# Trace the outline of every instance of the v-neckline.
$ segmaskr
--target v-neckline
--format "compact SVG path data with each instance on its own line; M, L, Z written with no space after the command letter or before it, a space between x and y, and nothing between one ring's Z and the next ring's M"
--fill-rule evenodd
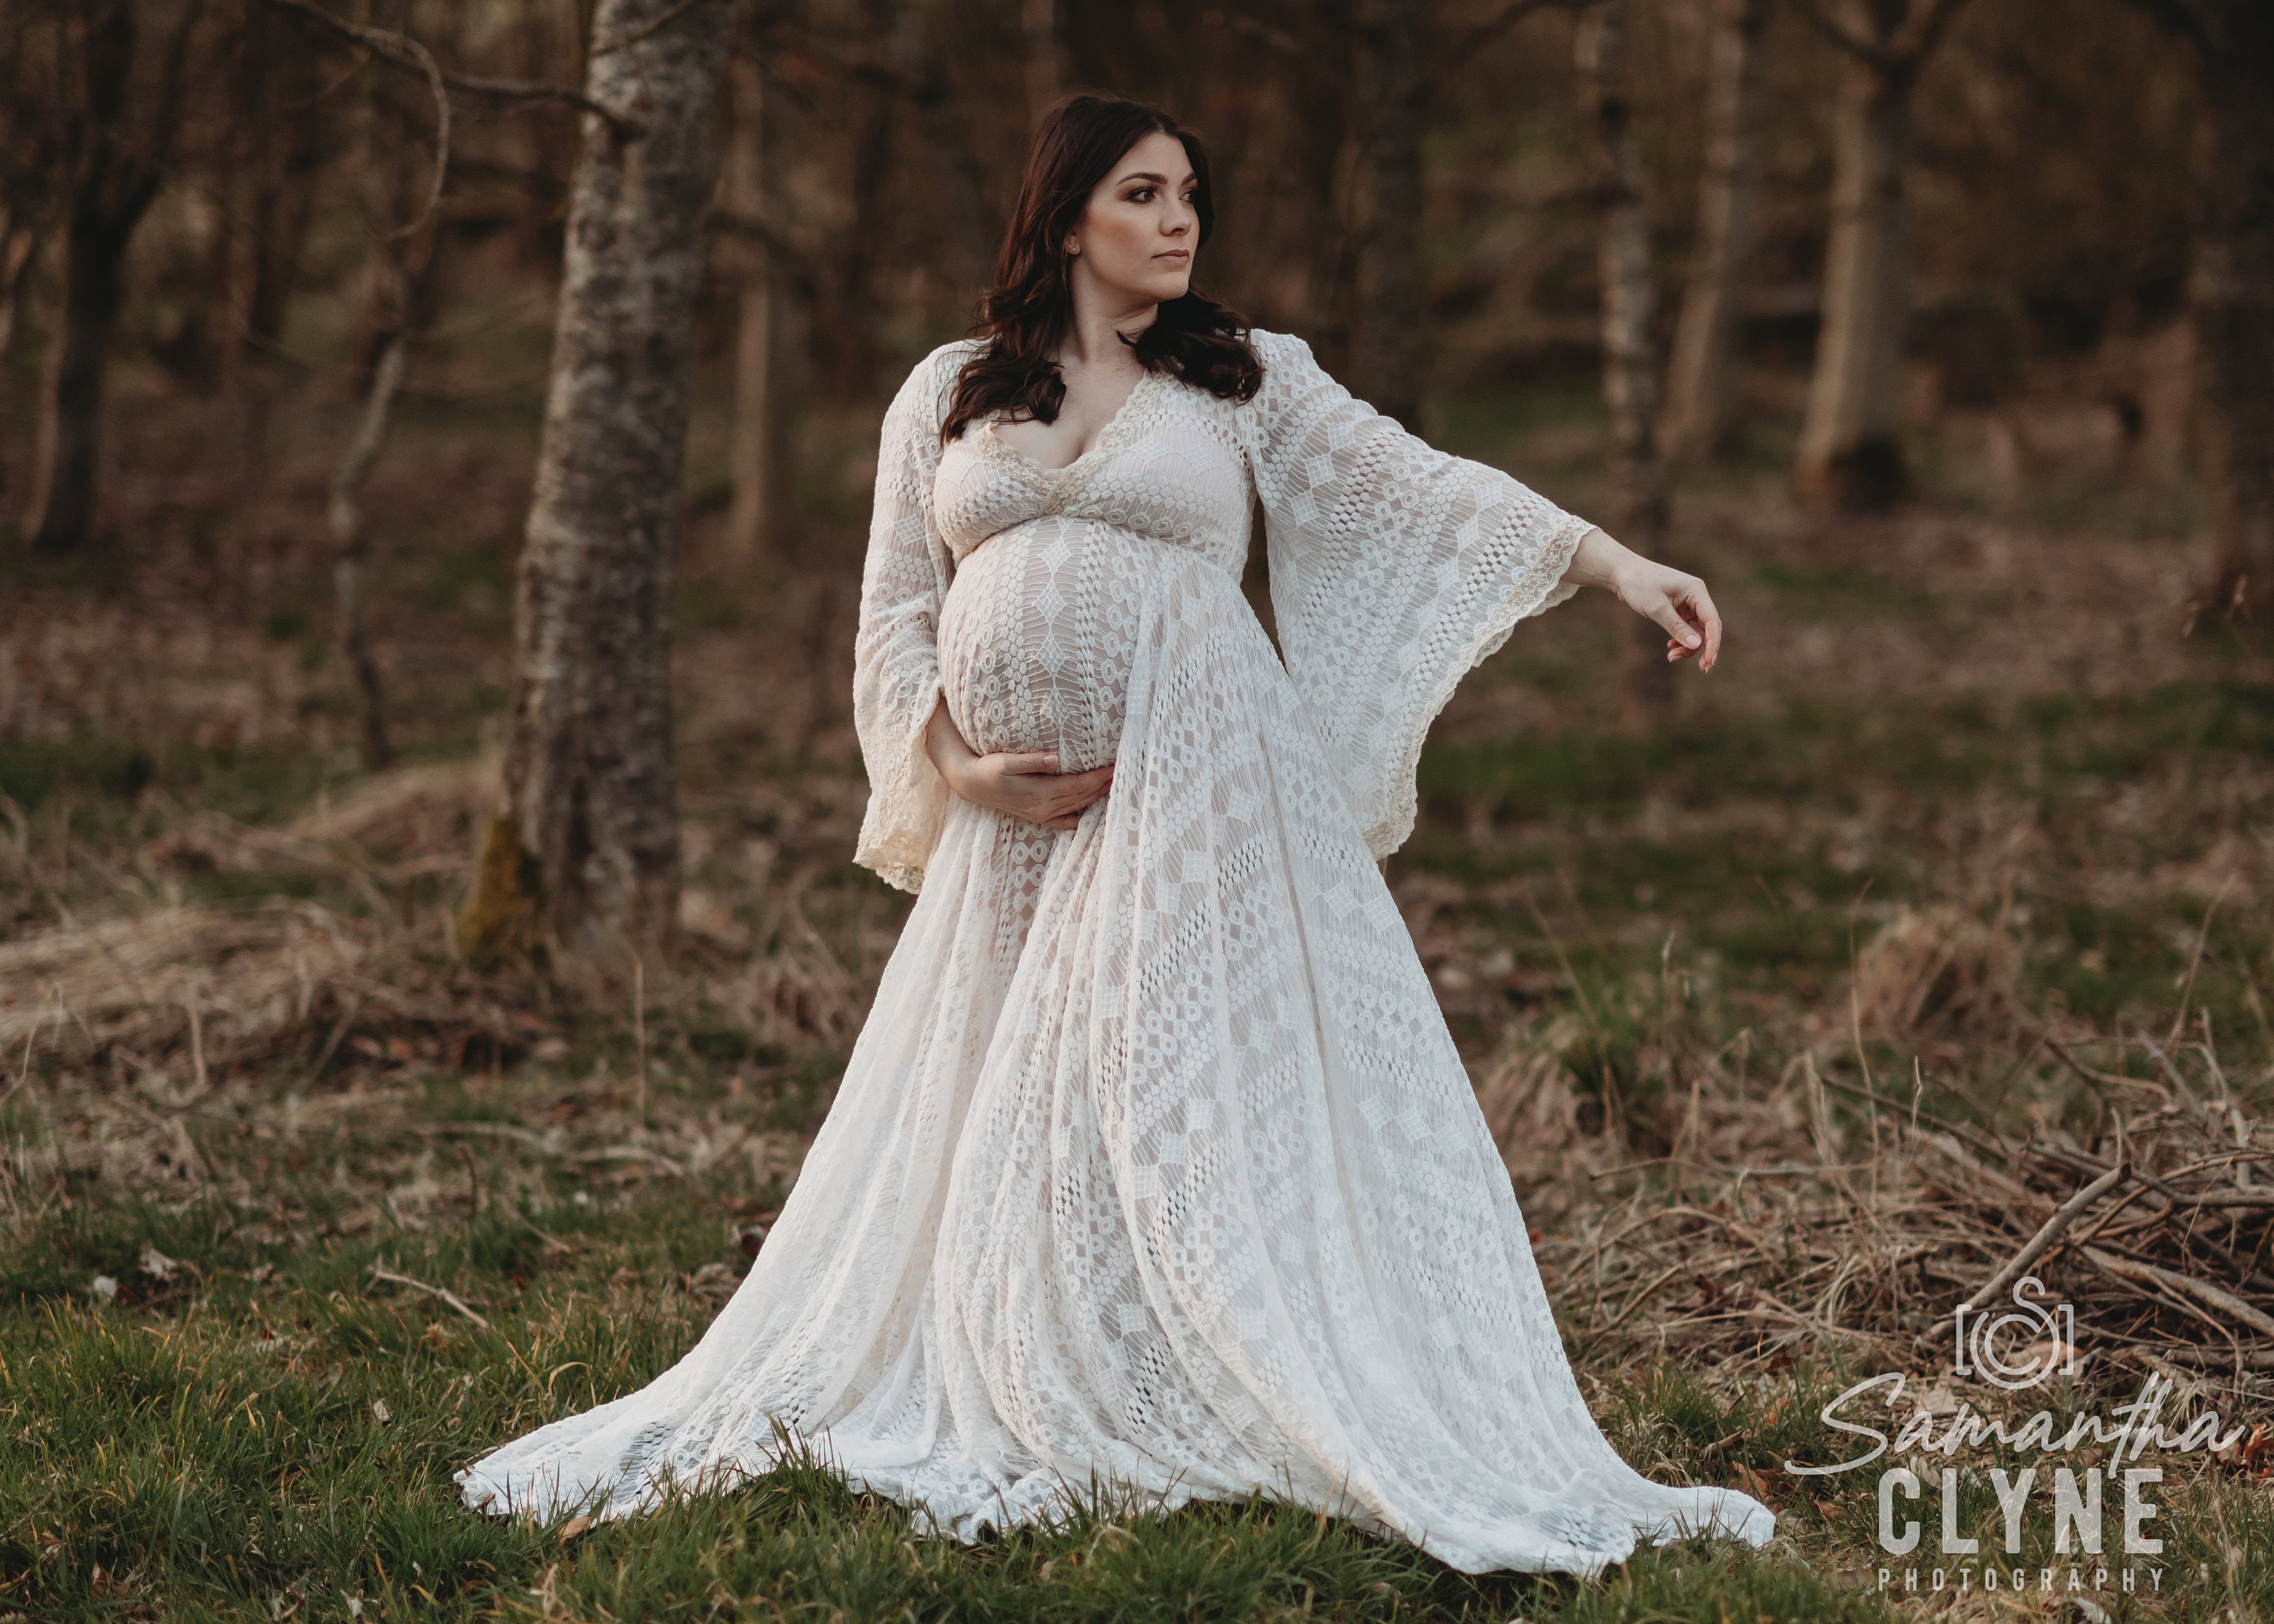
M1090 447L1067 463L1055 467L1040 463L1030 455L997 434L999 420L990 418L982 428L987 440L1037 474L1052 478L1063 477L1110 448L1133 403L1156 375L1148 371L1141 373L1115 412L1101 428Z

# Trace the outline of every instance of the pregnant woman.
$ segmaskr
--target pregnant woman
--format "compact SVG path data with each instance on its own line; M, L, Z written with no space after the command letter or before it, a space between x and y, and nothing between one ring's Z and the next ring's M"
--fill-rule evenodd
M1707 1530L1765 1542L1773 1514L1738 1492L1656 1485L1623 1463L1590 1417L1563 1353L1510 1183L1377 861L1410 832L1421 738L1458 680L1528 615L1597 583L1668 629L1668 657L1713 664L1721 628L1702 583L1639 558L1497 470L1434 451L1337 386L1299 339L1254 329L1189 287L1213 220L1204 154L1188 132L1139 103L1081 96L1044 121L979 332L918 364L885 417L856 651L856 716L872 790L856 859L918 897L827 1120L750 1274L691 1353L648 1387L512 1442L461 1475L468 1501L499 1512L636 1511L672 1490L723 1488L802 1439L857 1486L908 1504L922 1526L964 1537L1050 1516L1096 1485L1167 1505L1261 1492L1412 1540L1458 1568L1596 1571L1649 1540ZM1261 502L1283 663L1238 584Z

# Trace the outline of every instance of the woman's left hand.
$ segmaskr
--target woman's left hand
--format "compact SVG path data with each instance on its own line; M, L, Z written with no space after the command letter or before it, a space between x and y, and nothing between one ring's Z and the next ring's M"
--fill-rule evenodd
M1668 632L1668 659L1674 662L1696 654L1700 672L1710 671L1717 660L1721 636L1721 620L1702 579L1631 553L1631 563L1620 572L1614 587L1623 604Z
M1696 654L1700 671L1711 671L1718 658L1722 630L1721 619L1703 580L1637 554L1597 527L1584 536L1564 575L1566 582L1606 587L1630 608L1661 627L1668 635L1667 659L1674 662Z

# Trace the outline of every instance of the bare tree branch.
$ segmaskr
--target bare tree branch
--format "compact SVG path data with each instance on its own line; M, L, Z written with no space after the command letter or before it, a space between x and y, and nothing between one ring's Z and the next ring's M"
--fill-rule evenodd
M507 101L559 103L596 115L608 124L619 139L636 139L644 132L641 124L599 102L577 88L539 82L463 74L437 70L440 82L453 89ZM288 10L374 52L380 59L399 69L425 72L408 47L416 45L409 37L350 23L330 13L312 0L266 0L267 4Z
M1488 45L1518 22L1542 11L1557 10L1576 11L1588 10L1601 0L1510 0L1495 16L1466 30L1436 52L1430 69L1433 76L1456 69L1477 51Z
M1914 71L1934 49L1964 0L1915 0L1900 28L1886 41L1874 41L1856 33L1834 15L1821 0L1811 0L1802 9L1818 31L1843 50L1868 64L1877 73L1895 74Z
M2044 1255L2083 1212L2132 1176L2128 1163L2120 1163L2079 1190L2048 1218L2031 1238L1987 1282L1965 1300L1962 1310L1970 1313L1980 1310ZM1946 1315L1916 1336L1916 1345L1924 1349L1937 1340L1955 1315Z
M808 258L793 240L770 222L741 213L717 211L708 220L709 229L716 232L752 242L793 263L802 265Z
M1915 8L1897 38L1894 48L1908 65L1917 64L1931 54L1964 0L1928 0L1923 9Z
M629 32L622 37L595 46L589 55L595 58L623 49L655 34L697 4L705 4L708 0L680 0L677 4L641 26Z
M1862 60L1877 71L1886 71L1897 65L1887 49L1880 44L1856 33L1833 15L1819 0L1812 0L1801 8L1811 24L1838 48Z
M452 115L450 102L439 66L422 43L407 36L402 36L403 44L425 74L435 109L435 149L428 194L418 214L410 222L388 234L390 240L399 240L414 235L433 217L440 204L448 173Z
M1284 55L1298 56L1302 54L1301 42L1285 30L1246 12L1212 8L1201 14L1201 20L1204 26L1222 27L1255 40Z

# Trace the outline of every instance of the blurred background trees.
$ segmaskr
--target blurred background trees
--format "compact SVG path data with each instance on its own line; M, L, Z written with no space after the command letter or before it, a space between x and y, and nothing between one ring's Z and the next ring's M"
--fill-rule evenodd
M2274 602L2274 389L2268 386L2274 374L2274 9L2246 0L2153 0L2150 9L2191 47L2202 88L2197 128L2195 246L2189 289L2202 436L2200 462L2222 562L2214 600L2263 608Z
M989 265L1032 117L1061 87L1099 85L1163 102L1203 130L1218 153L1226 229L1205 276L1262 321L1303 328L1386 410L1421 422L1433 397L1482 380L1593 372L1597 297L1620 281L1663 289L1645 327L1672 445L1791 432L1792 402L1766 374L1811 375L1795 467L1832 500L1883 503L1900 492L1906 440L1935 419L1929 395L1995 397L2031 363L2150 329L2183 312L2196 227L2231 259L2264 212L2263 8L2202 0L2103 1L2051 11L2041 0L1636 0L1619 7L1623 88L1608 100L1587 86L1572 42L1597 7L1554 0L1357 0L1086 8L1023 0L951 8L930 0L703 0L731 11L733 117L711 238L705 348L770 380L771 417L866 412L913 349L960 327ZM9 11L0 267L16 350L48 357L39 489L19 495L25 536L65 548L93 525L101 377L117 320L132 353L226 398L297 321L319 345L350 337L366 371L385 346L403 272L343 250L372 222L374 162L432 177L433 117L417 75L277 0L190 0L141 7L31 0ZM436 252L506 240L445 273L410 327L431 328L504 288L549 299L576 139L571 100L501 99L483 86L580 83L590 20L566 4L378 0L337 15L424 44L451 79L460 122ZM1593 232L1644 208L1637 278L1602 278ZM1631 133L1606 187L1597 125L1606 106ZM2198 278L2195 299L2240 307L2215 289L2256 282L2243 265ZM351 335L317 329L358 283L365 304ZM746 549L766 527L746 496L732 526ZM747 485L764 485L755 440L736 440Z
M2224 564L2198 596L2202 617L2251 608L2274 584L2274 22L2247 0L1162 0L1112 8L1050 0L663 0L636 49L708 41L719 104L662 116L697 80L649 82L621 124L593 110L609 42L591 6L564 0L21 0L0 15L0 556L77 555L99 573L135 557L114 487L168 470L235 613L262 613L260 583L320 567L337 585L322 617L357 688L363 759L389 757L384 622L392 550L447 546L522 575L516 728L545 708L544 592L563 485L636 432L660 439L643 473L641 590L602 592L571 642L659 670L678 526L738 590L782 601L817 669L835 659L851 611L877 412L913 358L962 329L990 267L1033 118L1065 89L1098 86L1170 106L1212 143L1221 219L1201 281L1264 325L1302 332L1360 395L1458 448L1481 415L1562 415L1600 434L1609 518L1639 545L1685 552L1680 508L1695 482L1769 473L1827 513L1928 499L1994 504L2120 466L2173 528L2216 531ZM640 181L649 142L675 117L704 142L702 218L687 221L685 433L668 397L620 394L571 449L562 416L580 271L568 239L600 136ZM456 436L466 456L510 459L519 512L449 538L399 535L358 496L401 417L471 409L499 437ZM645 826L668 823L667 770L626 765L663 726L660 688L591 785L649 782ZM538 805L595 808L524 771L523 835L546 851L629 850L584 824L539 831ZM1647 658L1630 661L1630 726L1648 729L1670 692ZM329 531L305 523L305 477L328 491Z

